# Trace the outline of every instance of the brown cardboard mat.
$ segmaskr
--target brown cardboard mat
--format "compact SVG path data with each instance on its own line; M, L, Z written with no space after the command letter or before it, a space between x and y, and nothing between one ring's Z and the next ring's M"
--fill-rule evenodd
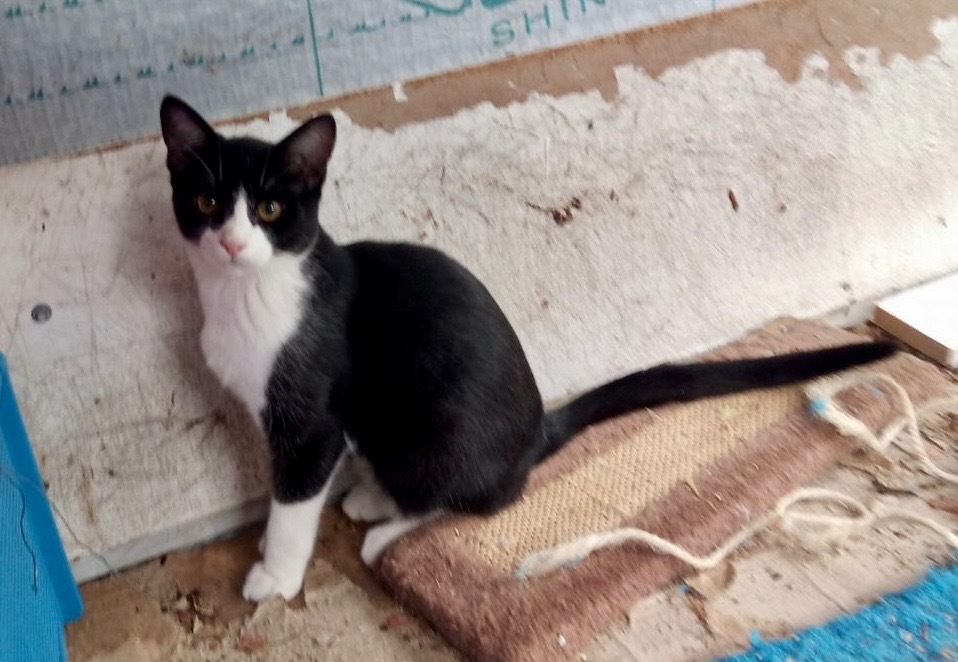
M380 575L398 598L423 616L470 660L519 662L570 658L599 632L612 627L636 600L666 586L687 570L681 562L630 545L599 551L574 567L529 580L516 579L514 571L525 554L547 548L584 534L630 525L648 530L703 555L767 510L784 494L814 480L855 447L826 425L810 418L800 386L741 394L635 413L591 428L533 473L522 500L490 518L460 517L441 520L398 541L385 554L379 566ZM765 356L860 341L859 337L814 322L781 320L735 343L705 356L703 360ZM890 373L917 403L943 391L947 382L933 366L903 354L870 368ZM862 390L843 397L846 409L876 427L895 415L888 398Z

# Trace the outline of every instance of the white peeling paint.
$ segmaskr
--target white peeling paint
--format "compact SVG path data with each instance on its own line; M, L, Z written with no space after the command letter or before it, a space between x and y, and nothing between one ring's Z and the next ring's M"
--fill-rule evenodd
M409 99L404 90L403 83L402 81L394 81L391 86L394 99L397 103L407 103Z

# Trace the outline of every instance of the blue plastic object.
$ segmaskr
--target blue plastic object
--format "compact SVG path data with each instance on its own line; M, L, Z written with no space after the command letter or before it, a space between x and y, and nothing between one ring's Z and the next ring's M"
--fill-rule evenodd
M886 596L875 604L855 614L841 617L825 625L808 629L790 638L765 642L755 634L750 650L742 654L727 658L721 662L796 662L813 661L842 662L921 662L925 660L958 660L958 566L932 569L923 581L899 593Z
M82 613L82 602L59 536L36 462L18 409L4 356L0 353L0 662L54 661L67 659L64 629L65 623L78 619Z

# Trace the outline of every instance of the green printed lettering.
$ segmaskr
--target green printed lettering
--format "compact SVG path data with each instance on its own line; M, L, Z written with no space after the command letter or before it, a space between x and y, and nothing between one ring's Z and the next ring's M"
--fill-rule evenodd
M461 0L458 6L446 4L445 5L427 0L403 0L406 2L424 9L428 12L446 16L457 16L463 13L464 11L472 6L472 0ZM500 4L511 0L499 0Z
M601 6L606 6L606 0L579 0L582 13L587 13L587 2L591 2L596 5Z
M509 19L502 19L492 24L490 30L493 37L493 44L496 46L504 46L514 41L516 34Z
M532 34L532 25L537 22L542 20L547 28L551 28L551 20L548 6L544 5L542 14L536 15L531 15L527 12L524 12L525 28L527 36Z

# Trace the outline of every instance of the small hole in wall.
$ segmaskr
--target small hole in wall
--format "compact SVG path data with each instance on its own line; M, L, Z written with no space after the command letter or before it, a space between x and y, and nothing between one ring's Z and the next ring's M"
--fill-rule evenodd
M52 310L50 306L44 303L35 305L31 313L32 320L37 323L45 323L52 317Z

